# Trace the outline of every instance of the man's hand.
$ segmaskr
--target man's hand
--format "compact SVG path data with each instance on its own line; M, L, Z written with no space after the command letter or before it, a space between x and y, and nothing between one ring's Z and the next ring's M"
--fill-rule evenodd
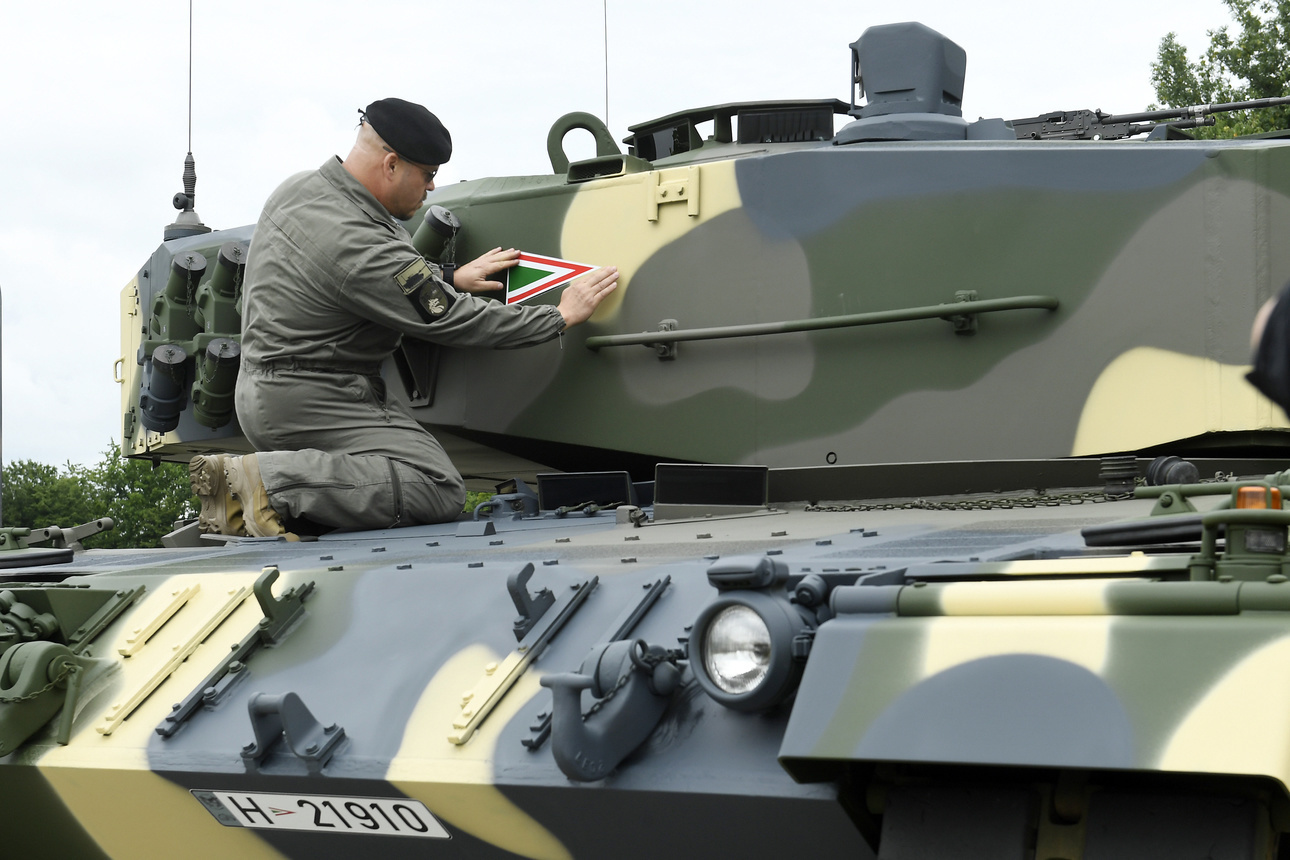
M616 288L618 279L618 271L615 266L599 268L582 276L565 287L557 308L564 318L566 327L570 327L587 320L602 300Z
M456 290L472 293L477 293L503 290L504 285L499 281L489 280L490 276L517 265L519 261L520 252L515 249L504 250L499 247L487 252L476 259L455 269L453 273L453 286Z

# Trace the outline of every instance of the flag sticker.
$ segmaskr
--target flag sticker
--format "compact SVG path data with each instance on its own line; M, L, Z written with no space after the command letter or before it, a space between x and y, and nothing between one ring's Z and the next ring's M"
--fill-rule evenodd
M515 304L539 295L557 287L563 286L579 276L593 270L596 266L521 251L519 258L519 264L508 271L505 304Z

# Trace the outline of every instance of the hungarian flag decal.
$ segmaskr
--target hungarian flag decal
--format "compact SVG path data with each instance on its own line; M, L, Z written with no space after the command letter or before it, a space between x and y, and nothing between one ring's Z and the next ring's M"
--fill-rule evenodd
M505 303L510 304L519 303L566 284L581 275L594 269L594 266L521 251L518 265L508 270Z

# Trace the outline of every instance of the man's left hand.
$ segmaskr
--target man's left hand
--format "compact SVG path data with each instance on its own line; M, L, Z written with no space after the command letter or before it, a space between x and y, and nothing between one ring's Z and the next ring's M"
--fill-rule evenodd
M515 266L519 263L520 252L515 249L503 249L499 247L487 252L476 259L455 269L453 273L453 287L459 291L473 293L502 291L504 285L500 281L488 280L492 275Z

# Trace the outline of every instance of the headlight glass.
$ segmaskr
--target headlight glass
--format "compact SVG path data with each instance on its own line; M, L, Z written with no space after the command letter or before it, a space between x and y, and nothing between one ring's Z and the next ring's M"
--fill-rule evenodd
M768 627L757 612L745 605L732 605L719 612L708 626L704 643L704 663L708 676L721 690L733 695L743 694L756 688L765 678L770 667L771 639Z

